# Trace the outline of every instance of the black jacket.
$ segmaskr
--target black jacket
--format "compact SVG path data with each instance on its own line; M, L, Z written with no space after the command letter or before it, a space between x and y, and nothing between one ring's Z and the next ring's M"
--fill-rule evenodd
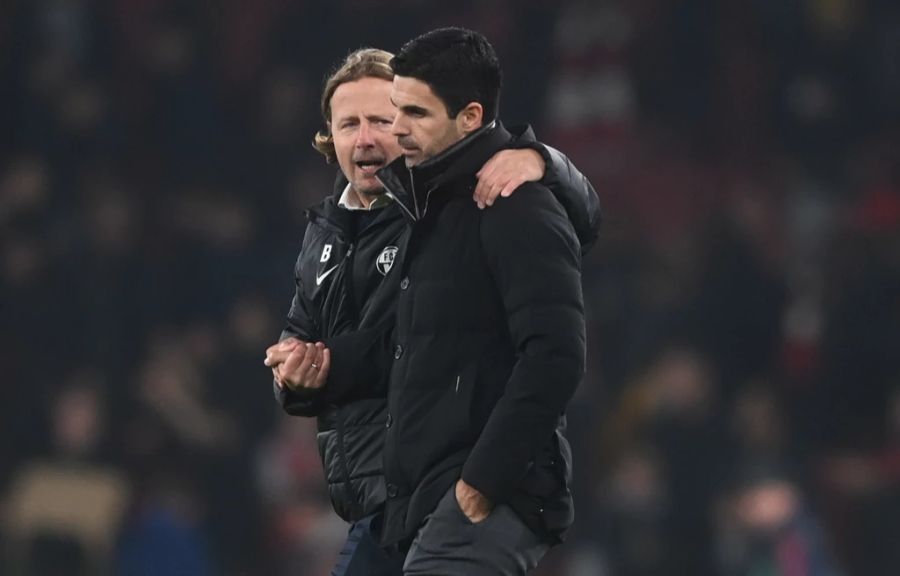
M305 341L324 340L332 352L332 366L326 386L317 392L300 394L274 387L278 399L289 414L318 417L318 442L333 508L346 521L355 521L380 509L385 499L381 452L387 423L386 390L391 358L379 352L385 348L395 316L400 277L389 264L410 231L397 202L377 210L367 225L358 230L359 213L336 206L347 181L339 175L333 195L307 211L308 225L295 268L295 294L281 339L293 336ZM544 181L554 188L561 202L566 205L585 248L595 240L599 223L599 207L596 193L584 176L560 153L536 142L529 128L508 144L512 147L532 147L540 152L548 165Z
M387 495L383 543L408 542L444 493L461 477L497 504L508 503L533 530L555 544L572 523L570 450L563 435L565 407L583 376L585 364L585 333L578 239L562 205L545 186L527 182L512 196L481 212L471 201L477 169L496 151L509 145L511 136L500 124L483 129L420 166L407 170L402 159L379 171L379 178L403 209L412 231L400 248L394 272L402 276L395 329L394 361L388 390L389 426L383 455Z
M334 195L307 211L308 224L295 268L295 293L281 339L293 336L305 341L325 341L332 351L332 366L327 385L315 393L298 393L275 386L276 396L288 414L318 417L318 446L333 508L340 517L352 523L380 509L385 499L381 457L386 417L386 366L359 365L356 360L378 362L384 356L366 351L383 349L382 339L393 322L399 277L393 271L391 260L405 232L401 213L392 205L376 210L365 226L359 227L360 214L336 205L347 182L339 176ZM352 383L353 387L341 387L341 383Z

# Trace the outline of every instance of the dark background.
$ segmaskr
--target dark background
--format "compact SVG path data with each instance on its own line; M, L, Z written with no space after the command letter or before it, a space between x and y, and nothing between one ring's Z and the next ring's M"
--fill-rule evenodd
M576 461L577 523L565 545L553 551L538 572L543 575L900 575L900 4L887 0L385 1L205 0L7 0L0 4L0 492L4 504L0 548L2 574L326 575L346 530L327 505L315 444L315 423L281 414L273 399L263 350L277 338L292 294L292 266L302 235L302 209L329 193L334 172L311 148L324 75L350 50L367 45L396 51L404 41L437 25L467 25L488 35L506 72L500 117L508 124L531 122L542 140L566 152L594 182L606 213L601 239L584 263L589 325L589 373L571 405L570 430Z

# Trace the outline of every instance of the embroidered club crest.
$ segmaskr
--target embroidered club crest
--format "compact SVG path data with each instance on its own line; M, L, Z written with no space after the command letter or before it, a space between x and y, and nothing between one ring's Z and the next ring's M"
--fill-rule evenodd
M389 272L393 265L398 248L395 246L386 246L376 260L376 268L382 275L386 276Z

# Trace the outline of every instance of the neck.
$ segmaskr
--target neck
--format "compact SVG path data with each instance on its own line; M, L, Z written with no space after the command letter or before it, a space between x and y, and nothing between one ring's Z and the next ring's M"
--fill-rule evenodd
M363 206L368 209L376 198L376 196L363 193L359 192L351 187L351 192L360 203Z

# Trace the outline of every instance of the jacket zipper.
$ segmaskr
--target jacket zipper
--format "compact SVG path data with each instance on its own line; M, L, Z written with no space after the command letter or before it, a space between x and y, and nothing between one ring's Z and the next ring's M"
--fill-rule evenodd
M358 324L358 315L353 278L353 257L355 250L355 244L351 242L348 247L347 253L344 258L345 262L345 267L344 280L346 304L349 308L350 315L354 326Z
M418 201L415 189L415 178L414 180L412 169L408 168L410 175L411 193L413 200L415 213L411 212L407 206L400 200L380 178L378 179L381 183L385 191L386 195L399 205L404 212L414 221L420 221L425 215L430 199L431 194L436 190L436 187L427 191L424 208L420 214Z
M417 220L416 216L411 212L405 204L401 201L399 199L381 179L378 179L381 183L385 191L386 195L394 201L413 221Z
M335 335L338 324L343 316L349 315L354 324L357 320L357 316L352 284L352 261L351 257L354 252L355 245L350 243L335 272L335 277L329 286L329 294L335 290L340 290L338 302L332 306L332 312L322 321L327 321L327 332L322 332L322 337L330 337ZM351 305L348 311L344 308Z
M426 194L424 210L423 208L422 218L424 216L427 211L427 210L429 203L431 194L437 189L435 188L431 188L433 189L428 190Z
M414 207L416 212L416 220L420 220L422 216L419 212L418 202L417 200L414 175L413 176L412 168L408 168L409 173L410 177L411 191L414 203Z

